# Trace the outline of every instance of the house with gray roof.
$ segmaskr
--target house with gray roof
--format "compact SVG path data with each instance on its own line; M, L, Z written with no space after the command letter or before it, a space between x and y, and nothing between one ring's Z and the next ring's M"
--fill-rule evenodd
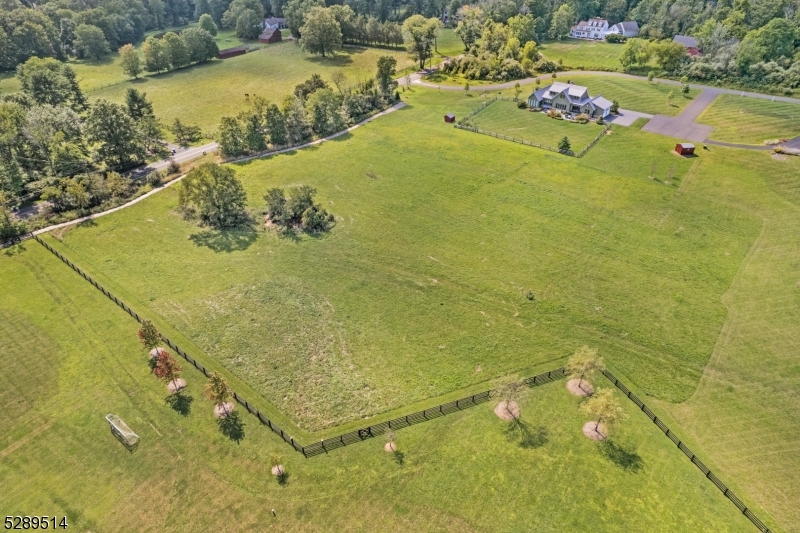
M565 113L578 114L585 114L592 118L607 117L610 112L612 103L600 95L591 98L586 87L568 83L556 82L545 87L535 90L528 98L528 106L532 108L555 109Z
M622 22L612 25L605 19L599 18L591 18L587 21L581 21L570 29L570 37L580 39L603 40L609 34L617 34L627 38L639 36L639 27L637 21L630 21Z

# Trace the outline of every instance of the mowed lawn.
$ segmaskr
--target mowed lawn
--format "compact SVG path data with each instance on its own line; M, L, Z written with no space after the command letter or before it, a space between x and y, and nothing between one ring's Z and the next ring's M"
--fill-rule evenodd
M610 76L596 75L567 75L559 74L558 81L571 81L576 84L588 87L591 95L601 95L609 100L617 100L621 108L652 114L677 115L700 91L691 87L688 96L682 95L679 87L652 82ZM551 82L547 77L543 75L542 86ZM668 103L668 96L670 92L674 93L672 103Z
M550 119L546 114L537 112L530 112L527 108L519 109L516 102L497 100L473 117L472 121L478 128L495 133L544 145L553 148L557 148L559 141L565 136L570 140L572 152L578 153L602 132L604 126L599 126L593 122L586 124L573 123L567 120Z
M521 400L522 418L533 435L527 448L506 434L509 425L492 414L493 403L396 432L396 442L403 455L402 466L383 450L384 440L380 437L310 459L303 458L251 416L242 414L245 438L236 444L218 432L209 402L203 399L201 374L185 369L190 410L184 416L165 403L166 388L152 376L135 335L137 323L33 240L1 254L0 332L3 336L0 381L4 407L0 420L0 506L6 515L65 515L71 531L249 531L271 529L311 532L380 530L429 532L608 531L752 531L752 526L652 423L627 400L623 405L629 418L606 446L583 437L579 401L565 390L563 381L525 392ZM107 413L119 414L142 439L138 449L131 454L113 437L104 418ZM289 475L286 486L279 486L269 471L269 455L279 453Z
M710 107L698 118L696 122L715 126L710 138L720 141L750 144L761 144L768 139L787 139L800 135L800 104L741 97L724 94L717 97Z
M246 94L262 96L279 104L296 86L317 72L329 83L331 72L342 69L351 85L375 76L377 60L381 56L388 55L397 58L399 70L413 65L406 52L382 49L347 46L332 57L325 58L308 55L301 50L296 41L274 44L244 55L157 75L124 82L87 93L91 99L103 98L122 103L127 88L132 87L145 92L154 105L155 114L166 124L170 124L177 118L200 126L204 134L211 134L216 130L221 116L236 114L247 106Z
M678 404L656 402L662 413L669 412L683 430L693 449L709 450L703 460L730 480L735 491L748 493L752 502L762 506L779 526L778 531L797 532L800 524L800 429L800 365L797 360L800 343L800 277L797 271L800 246L800 158L791 158L766 165L767 154L752 151L710 147L720 156L701 161L699 171L685 188L686 194L714 194L732 205L746 205L763 220L762 231L723 298L728 314L699 388L688 401ZM717 167L710 174L706 167L711 165Z
M561 60L566 68L577 68L582 67L588 70L599 68L622 70L619 60L623 44L611 44L604 41L594 41L574 39L567 39L562 41L545 41L538 46L539 50L547 59L557 62Z
M263 195L270 187L308 184L318 188L318 201L337 216L337 225L328 235L291 239L264 231L220 233L195 226L176 213L177 193L173 187L121 212L68 232L52 243L138 309L184 335L305 430L317 430L360 419L509 374L558 364L583 344L594 345L649 394L677 402L692 395L727 312L720 299L761 228L758 219L709 195L685 195L679 189L695 162L671 156L671 145L662 137L620 127L580 160L456 129L441 120L448 110L461 116L476 106L475 98L461 94L414 89L408 107L319 147L233 166L246 187L254 214L264 209ZM657 180L648 179L655 163Z

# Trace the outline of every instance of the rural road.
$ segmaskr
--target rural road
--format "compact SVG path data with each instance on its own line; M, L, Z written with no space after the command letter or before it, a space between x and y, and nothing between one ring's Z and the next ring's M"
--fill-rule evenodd
M334 139L365 125L370 122L406 106L405 102L399 102L385 110L371 116L347 129L305 144L263 154L251 156L231 161L232 162L241 162L261 158L265 158L318 145L326 141ZM182 180L185 174L142 195L124 204L114 208L66 222L50 226L34 231L32 235L39 235L57 229L77 224L98 218L121 210L136 204L168 187ZM187 150L173 157L178 162L184 162L200 156L206 151L217 150L217 143L210 143L203 146ZM153 168L157 170L170 164L168 160L150 165L146 168ZM157 168L153 165L164 165Z

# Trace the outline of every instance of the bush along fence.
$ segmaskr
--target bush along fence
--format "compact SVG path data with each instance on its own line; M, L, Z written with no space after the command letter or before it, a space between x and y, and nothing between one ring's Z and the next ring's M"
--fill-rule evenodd
M750 521L763 533L771 533L764 523L748 508L733 493L712 471L705 466L702 462L647 406L628 388L621 382L608 370L603 370L603 374L618 388L654 422L658 427L703 473Z
M484 403L490 399L494 390L488 390L451 402L417 412L385 422L369 426L311 444L307 446L302 445L275 424L250 403L237 393L232 391L233 398L243 406L263 424L281 437L284 441L306 457L312 457L351 444L357 443L382 434L391 429L398 429L433 419ZM141 323L143 318L52 247L35 234L30 236L38 242L135 319ZM565 370L560 368L521 380L525 385L533 387L545 384L565 377ZM166 344L206 377L210 374L207 369L164 335L159 334Z
M454 127L460 129L490 136L501 139L566 155L580 158L602 138L610 128L610 124L606 124L600 133L586 146L577 153L571 150L563 150L523 139L496 133L491 131L478 128L469 121L491 104L497 100L512 101L519 101L514 99L500 96L497 96L485 102L479 107L467 115L461 120L454 124Z

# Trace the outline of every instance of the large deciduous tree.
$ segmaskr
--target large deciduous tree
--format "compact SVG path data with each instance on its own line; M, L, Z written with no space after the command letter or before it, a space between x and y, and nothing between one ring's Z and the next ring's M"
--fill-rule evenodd
M167 32L162 39L162 40L166 48L166 53L169 59L169 63L172 69L184 67L189 64L191 60L188 51L185 41L180 36L173 32Z
M46 58L42 59L34 57L17 67L17 77L21 85L22 91L33 99L36 103L56 106L68 104L76 111L84 110L87 105L85 97L79 87L75 73L71 66L63 64L53 58Z
M228 228L237 226L247 221L247 215L245 210L246 200L246 193L233 168L220 166L213 163L206 163L189 172L181 183L179 190L179 204L186 213L192 216L197 216L203 223L215 228Z
M218 28L211 15L205 13L199 17L198 27L205 30L213 36L217 36Z
M88 114L86 121L86 134L88 142L96 144L95 153L96 159L114 167L120 166L124 167L143 161L145 156L144 144L134 119L128 115L126 107L101 99L94 103Z
M219 51L219 49L212 35L204 29L200 28L189 28L181 32L181 37L186 44L190 59L193 62L203 63L209 61L214 58Z
M396 85L395 79L397 62L395 58L390 56L380 56L377 62L377 70L376 79L381 90L384 95L391 93L395 89Z
M466 5L459 8L456 14L458 23L454 31L457 36L461 39L466 51L480 38L486 17L485 12L478 6Z
M405 38L409 45L409 53L413 60L419 61L420 69L423 69L427 60L432 57L435 40L439 33L441 25L441 22L435 17L427 19L421 15L413 15L407 19L403 24L403 33Z
M159 72L169 70L170 64L169 52L167 43L163 39L159 39L152 37L148 37L142 46L142 52L144 59L145 70L149 72Z
M88 24L80 24L75 29L75 34L74 47L79 57L87 57L95 59L99 59L110 52L109 44L105 37L103 32L99 27Z
M557 10L553 12L549 34L550 38L560 40L568 36L571 27L575 20L576 15L574 9L568 4L562 4Z
M120 64L124 74L132 78L137 78L142 71L141 61L135 47L131 44L126 44L119 49L120 60Z
M302 49L310 53L322 55L324 57L342 46L342 32L339 24L328 8L314 7L305 15L305 22L300 31L301 35L300 42Z
M287 26L291 33L296 39L301 37L301 33L300 28L305 24L305 17L308 12L315 7L326 7L325 0L290 0L283 8L283 12Z

